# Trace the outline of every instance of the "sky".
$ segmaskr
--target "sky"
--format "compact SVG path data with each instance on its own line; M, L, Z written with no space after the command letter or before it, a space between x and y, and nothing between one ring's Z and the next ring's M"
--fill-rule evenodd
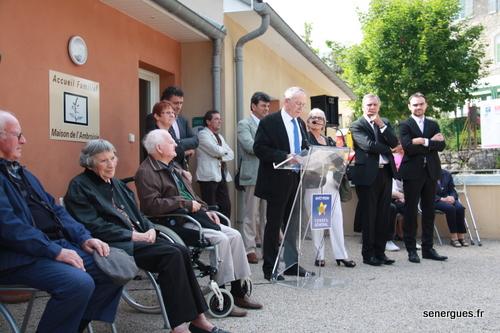
M312 23L312 33L313 47L322 50L327 50L323 43L327 40L333 40L348 45L356 44L361 41L362 35L357 13L357 8L362 12L366 12L369 4L369 0L267 0L263 0L270 5L299 36L304 35L304 22Z

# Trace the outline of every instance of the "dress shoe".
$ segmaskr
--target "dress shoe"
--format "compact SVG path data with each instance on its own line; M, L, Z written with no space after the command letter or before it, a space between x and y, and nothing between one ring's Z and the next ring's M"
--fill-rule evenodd
M363 259L363 263L366 264L373 266L381 266L383 264L382 261L381 261L375 257L368 257Z
M247 311L236 306L233 306L233 308L229 314L227 315L230 317L245 317L247 315Z
M408 254L408 260L413 263L420 263L420 259L416 251L409 251Z
M395 263L395 260L391 259L390 259L385 255L380 256L376 257L378 260L382 262L382 264L387 265L391 265Z
M325 265L325 260L319 259L321 260L315 260L315 261L314 265L318 267L324 267Z
M249 296L245 295L242 297L234 297L234 304L239 307L241 308L250 309L260 309L264 306L254 300L252 300Z
M448 257L446 256L439 255L435 249L432 248L427 250L422 250L422 257L425 259L429 259L439 261L443 261L448 259Z
M230 333L230 332L219 328L215 326L210 331L200 328L196 326L191 323L189 326L189 331L193 333Z
M341 262L345 267L352 268L356 266L356 263L352 260L340 259L336 259L337 266L341 266Z
M283 272L284 275L296 276L297 275L301 277L312 276L316 275L315 274L314 272L310 272L306 270L302 267L296 264L294 264Z
M387 241L385 246L385 250L388 251L398 251L401 249L392 241Z
M278 275L274 274L274 277L272 273L264 273L264 278L267 280L271 281L273 279L277 281L282 281L286 279L281 275Z
M250 252L252 253L248 253L247 256L248 263L253 264L258 264L258 260L259 261L257 256L255 252Z

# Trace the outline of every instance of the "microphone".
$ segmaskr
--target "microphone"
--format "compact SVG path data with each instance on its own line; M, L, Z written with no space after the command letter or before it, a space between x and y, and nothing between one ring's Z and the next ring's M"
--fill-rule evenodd
M323 121L319 121L313 120L311 123L315 125L323 125Z

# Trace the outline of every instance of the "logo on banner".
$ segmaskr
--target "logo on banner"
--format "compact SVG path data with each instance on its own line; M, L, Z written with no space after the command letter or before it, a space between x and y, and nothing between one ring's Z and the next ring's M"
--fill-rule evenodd
M312 207L311 208L312 216L311 225L311 229L314 230L330 229L332 225L331 216L332 218L332 194L312 194L311 203Z

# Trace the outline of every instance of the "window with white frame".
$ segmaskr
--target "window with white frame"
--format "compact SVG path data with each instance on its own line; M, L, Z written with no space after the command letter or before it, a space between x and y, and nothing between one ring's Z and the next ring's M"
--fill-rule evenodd
M488 0L488 13L495 13L499 11L500 7L500 0Z
M460 4L460 11L458 15L458 18L461 19L471 17L473 14L473 0L459 0Z

